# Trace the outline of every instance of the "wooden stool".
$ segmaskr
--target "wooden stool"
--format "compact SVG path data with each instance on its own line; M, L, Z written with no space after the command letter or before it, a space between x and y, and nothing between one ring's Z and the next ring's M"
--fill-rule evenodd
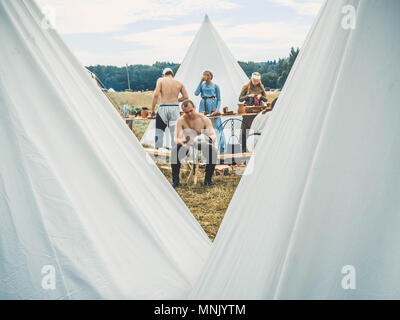
M189 175L186 181L187 184L189 184L192 177L193 177L193 184L196 185L197 185L198 180L199 162L195 163L191 164L193 163L188 162L187 164L190 170L190 171Z
M186 181L186 182L188 185L190 181L193 176L193 184L197 186L198 178L199 166L201 158L201 151L196 149L192 146L190 149L190 150L192 154L191 161L193 162L188 161L187 164L190 170L189 176L188 177Z

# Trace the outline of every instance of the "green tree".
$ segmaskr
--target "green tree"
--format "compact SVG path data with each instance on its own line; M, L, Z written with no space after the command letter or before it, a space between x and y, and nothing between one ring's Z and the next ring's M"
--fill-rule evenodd
M272 72L270 72L262 74L261 80L264 86L265 87L272 88L276 88L277 86L277 77L276 73Z
M264 86L274 88L282 88L299 53L299 49L291 48L289 57L273 61L259 62L253 62L251 61L245 62L239 61L238 63L249 78L253 72L258 71L262 76L262 81ZM176 73L180 65L172 62L162 62L158 61L151 65L132 65L128 66L128 71L130 79L131 89L135 91L148 90L153 90L157 80L161 75L164 68L169 67ZM106 88L113 88L117 91L125 91L128 87L127 72L125 66L121 67L111 66L98 65L86 67L91 71L97 75Z

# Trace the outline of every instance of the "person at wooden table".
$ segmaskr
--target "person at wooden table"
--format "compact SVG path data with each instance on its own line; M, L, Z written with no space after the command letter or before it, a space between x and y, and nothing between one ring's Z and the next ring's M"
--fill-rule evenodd
M247 106L261 106L265 103L267 103L267 97L266 92L263 85L261 81L261 76L259 72L254 72L249 83L244 86L240 94L239 101L244 103ZM257 115L244 115L242 120L241 131L241 136L242 152L247 152L246 142L248 135L248 131L250 130L252 123L256 116Z
M220 89L218 85L212 82L213 78L213 75L211 71L204 71L200 82L194 94L197 96L201 94L201 99L199 107L199 112L204 112L205 115L213 113L219 111L221 103L221 98ZM221 118L215 118L214 123L217 133L218 142L219 146L219 151L221 154L224 153L225 147L225 137L223 133L222 127L222 123Z
M166 128L169 127L172 142L172 148L175 144L173 139L174 135L176 121L180 116L179 104L189 98L188 97L187 91L182 83L174 78L174 74L172 68L165 68L162 74L162 78L158 79L154 93L151 108L151 115L152 117L156 116L156 122L155 145L156 149L162 148L164 144L164 133ZM160 103L157 113L155 113L155 107L160 96Z
M176 144L171 153L171 157L170 161L172 169L172 184L173 188L180 186L180 182L179 175L181 166L181 162L188 154L190 146L198 148L200 140L201 141L200 148L206 161L206 168L204 184L209 187L213 187L212 177L217 163L217 151L214 145L216 138L216 134L210 119L202 114L197 112L196 111L194 104L191 100L187 100L182 103L183 115L177 120L174 138Z

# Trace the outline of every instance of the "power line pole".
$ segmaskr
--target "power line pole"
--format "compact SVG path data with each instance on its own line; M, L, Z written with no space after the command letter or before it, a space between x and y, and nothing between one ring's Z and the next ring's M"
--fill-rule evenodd
M128 90L131 91L130 82L129 73L128 68L128 64L126 64L127 75L128 85Z

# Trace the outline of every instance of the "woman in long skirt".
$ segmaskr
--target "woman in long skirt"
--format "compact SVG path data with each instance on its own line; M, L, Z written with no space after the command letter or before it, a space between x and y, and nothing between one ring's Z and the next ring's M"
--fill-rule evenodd
M221 103L220 89L218 85L212 82L213 76L212 72L208 71L205 71L197 88L195 92L195 96L201 95L201 100L199 108L199 112L204 112L207 116L207 114L211 114L215 111L219 111ZM223 131L221 118L215 118L215 125L219 147L219 151L222 155L224 153L226 145L225 138Z

